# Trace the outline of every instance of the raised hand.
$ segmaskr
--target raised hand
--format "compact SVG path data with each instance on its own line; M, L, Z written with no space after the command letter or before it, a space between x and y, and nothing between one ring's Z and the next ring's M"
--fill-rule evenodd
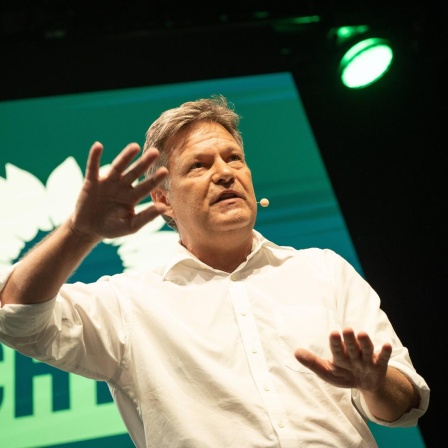
M388 364L392 350L391 344L385 343L378 354L374 353L374 346L367 333L361 332L356 335L351 328L347 328L342 331L342 336L336 331L330 334L329 340L332 356L332 360L325 360L304 349L296 349L295 354L296 359L324 380L335 386L345 388L357 388L363 391L374 391L383 385L386 376Z
M113 161L109 171L105 176L100 176L100 161L103 150L102 143L95 142L90 149L84 182L81 192L78 198L75 211L71 219L71 226L74 231L90 239L99 241L105 238L112 238L134 233L166 210L166 206L160 203L153 203L139 213L135 214L135 206L150 194L151 190L155 187L167 176L168 172L166 168L161 168L152 176L140 182L136 182L156 160L159 154L155 148L146 151L140 158L136 159L140 149L139 145L135 143L128 144Z

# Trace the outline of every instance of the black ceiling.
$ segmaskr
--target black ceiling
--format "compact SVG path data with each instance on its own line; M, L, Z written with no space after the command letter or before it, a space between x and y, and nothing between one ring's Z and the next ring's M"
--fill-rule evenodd
M340 24L363 21L375 21L381 24L391 23L398 18L416 28L423 29L432 19L439 20L443 8L441 2L412 2L412 4L401 5L394 2L368 1L327 0L315 1L272 1L210 2L206 4L196 4L183 1L170 1L160 2L137 0L82 1L40 0L3 0L0 6L0 31L2 38L11 41L37 40L58 38L68 39L77 37L114 35L129 33L151 32L164 30L201 28L205 29L232 26L256 26L294 17L318 15L325 23Z
M416 59L425 64L438 64L447 57L442 24L444 17L442 6L435 2L424 2L403 7L392 2L354 1L283 1L211 2L204 6L178 1L171 1L160 3L138 0L59 1L55 0L37 1L4 0L0 5L0 50L3 61L0 73L0 100L24 97L116 88L125 86L185 81L217 76L235 76L253 73L296 69L303 81L321 82L332 78L336 62L335 44L328 36L331 29L338 26L367 24L378 33L393 39L396 50L405 60ZM297 24L296 17L318 17L317 21ZM140 72L128 73L129 65L141 67ZM214 53L213 64L203 63Z

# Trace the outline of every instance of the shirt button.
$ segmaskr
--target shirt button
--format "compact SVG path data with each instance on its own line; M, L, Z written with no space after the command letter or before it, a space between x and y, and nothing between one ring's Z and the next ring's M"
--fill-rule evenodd
M253 354L256 354L258 351L256 347L252 347L252 350L251 350Z
M247 314L247 310L243 309L241 310L240 311L240 315L242 316L246 316Z
M234 273L230 275L230 279L233 281L237 281L238 279L238 274L236 273Z
M269 385L265 384L263 387L263 388L265 391L269 391L270 389Z
M284 428L284 426L285 426L283 421L281 420L280 419L277 423L279 428Z

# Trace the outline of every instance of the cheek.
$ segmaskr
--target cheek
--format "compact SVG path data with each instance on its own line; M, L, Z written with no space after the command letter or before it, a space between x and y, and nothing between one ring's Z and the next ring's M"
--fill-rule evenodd
M171 194L170 199L171 206L173 210L173 214L179 217L183 216L183 217L197 214L204 210L206 202L206 197L205 199L201 188L199 192L198 186L187 184L189 185L179 185L175 187L177 194Z
M253 184L252 177L250 173L250 171L243 179L242 181L244 186L245 186L246 191L253 194L254 193L254 189Z

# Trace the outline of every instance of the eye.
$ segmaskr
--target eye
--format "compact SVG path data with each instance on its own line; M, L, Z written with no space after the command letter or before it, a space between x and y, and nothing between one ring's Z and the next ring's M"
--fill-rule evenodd
M242 161L243 159L241 155L237 154L232 154L231 156L230 154L229 161Z
M190 168L192 170L201 168L205 165L201 162L196 162L192 164Z

